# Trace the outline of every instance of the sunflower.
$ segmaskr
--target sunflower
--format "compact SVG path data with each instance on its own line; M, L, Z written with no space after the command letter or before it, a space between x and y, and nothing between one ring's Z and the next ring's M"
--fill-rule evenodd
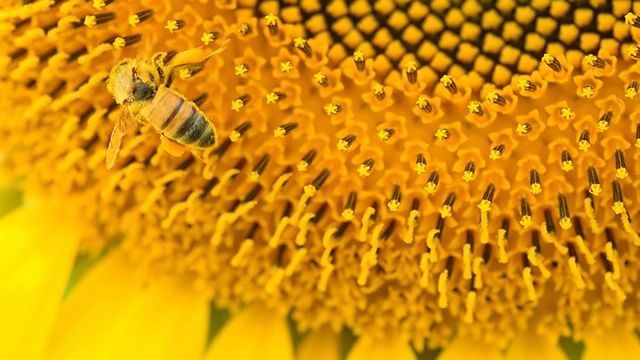
M39 0L18 4L5 0L0 11L0 101L5 113L0 124L0 267L6 275L0 290L0 357L11 359L68 358L233 359L629 359L640 354L638 255L640 120L637 103L640 75L638 35L640 9L630 1L352 1L229 1L165 2L110 0ZM167 151L166 139L147 122L126 133L113 169L105 169L108 142L121 110L108 85L112 68L126 58L148 59L159 52L165 66L199 54L208 61L174 71L172 88L205 114L217 133L217 145L203 150Z

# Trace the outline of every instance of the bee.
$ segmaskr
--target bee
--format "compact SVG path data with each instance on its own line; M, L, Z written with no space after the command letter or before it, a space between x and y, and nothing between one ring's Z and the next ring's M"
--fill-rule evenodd
M111 69L107 84L107 88L121 107L119 117L115 124L110 137L106 158L106 169L112 169L119 152L123 137L135 129L137 122L151 124L154 129L161 134L161 142L166 151L174 155L180 155L186 146L203 149L215 146L217 142L216 128L206 115L192 102L186 99L184 95L171 88L175 71L182 69L193 71L200 71L210 58L219 54L227 48L230 41L227 39L222 46L207 55L203 55L204 51L200 48L185 51L168 60L168 54L163 52L156 53L150 59L132 58L124 59Z

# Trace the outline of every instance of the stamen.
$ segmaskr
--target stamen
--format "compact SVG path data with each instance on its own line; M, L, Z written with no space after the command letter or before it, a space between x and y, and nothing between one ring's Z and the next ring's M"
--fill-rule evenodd
M573 162L571 156L568 151L564 150L563 151L561 155L561 168L566 172L568 172L572 170L574 166L573 167Z
M103 24L116 18L116 14L112 12L108 13L100 13L102 14L89 15L85 16L84 20L83 22L85 26L89 27L93 27L98 25Z
M384 128L386 129L381 129L377 134L378 138L383 141L387 141L388 140L392 137L395 132L395 130L390 128Z
M436 263L438 260L438 256L437 247L443 231L445 219L441 217L437 218L436 228L429 231L427 235L426 242L427 247L429 251L429 259L432 263Z
M277 35L278 31L278 17L271 13L265 16L265 23L271 35L273 36Z
M412 202L412 208L408 215L407 222L407 230L404 237L404 242L408 244L413 243L415 229L418 224L418 220L420 216L419 205L419 200L415 198Z
M306 153L297 165L297 167L298 171L303 172L307 171L309 167L313 162L317 154L316 149L312 149Z
M520 78L518 81L517 85L518 89L519 89L524 92L534 92L539 88L536 84L529 80L528 79Z
M202 94L196 98L191 101L197 106L199 106L203 104L206 100L208 96L208 93L204 93Z
M428 289L431 272L431 263L433 263L429 261L429 253L423 253L420 259L420 265L419 265L421 273L420 281L419 283L422 288Z
M321 173L308 185L307 184L304 188L304 192L311 197L312 196L314 196L317 191L320 190L326 181L330 173L331 172L327 169L323 169Z
M281 283L283 279L285 274L283 269L279 267L275 268L274 267L274 272L272 276L268 278L268 279L265 285L265 292L268 294L274 294L277 289L277 288Z
M486 99L488 101L493 104L495 104L501 106L505 106L506 104L506 99L497 91L492 91L487 94Z
M276 103L285 98L286 98L286 94L285 93L277 92L274 91L265 95L267 104L272 104Z
M407 76L407 78L410 84L414 84L417 82L418 76L418 66L416 62L412 61L408 61L405 66L405 72Z
M578 145L578 149L582 151L587 152L589 149L591 145L590 140L590 135L589 131L585 129L581 134L579 138Z
M320 72L319 72L315 74L314 74L313 78L317 84L325 87L329 85L328 78L324 73Z
M595 55L591 54L587 55L586 55L584 59L587 64L593 67L597 68L604 69L606 65L606 62L601 58Z
M275 202L277 196L286 184L293 174L291 168L287 167L283 173L277 178L275 182L272 186L271 192L269 193L265 199L269 203Z
M620 215L626 212L626 209L623 200L623 195L620 183L616 180L612 180L613 194L613 204L612 208L615 213L615 214Z
M544 63L555 72L559 72L562 70L562 66L558 59L550 54L546 53L542 56L542 62Z
M339 104L330 103L326 105L325 104L324 109L328 116L329 114L330 116L337 115L341 110L341 105Z
M605 246L605 253L607 260L611 263L613 270L612 276L614 280L619 280L621 275L620 264L618 256L617 246L611 228L606 228L605 231L607 242Z
M242 264L246 263L246 260L253 250L254 246L254 242L251 238L247 238L242 242L238 251L231 259L230 263L232 267L236 268L241 266ZM253 225L257 228L256 224Z
M358 239L362 242L366 241L370 226L375 222L375 217L377 210L377 203L375 203L366 209L362 217L360 230Z
M630 12L625 15L625 23L632 26L639 28L640 28L640 18L636 15L631 12Z
M530 172L530 192L534 195L540 194L542 191L540 176L537 170L535 169L531 169Z
M572 225L569 210L568 204L565 195L562 193L558 193L559 220L560 227L565 230L571 229Z
M439 128L435 133L434 135L437 140L446 140L450 137L450 133L447 129L441 128Z
M423 96L419 96L418 99L415 104L420 109L428 113L431 113L433 109L427 98Z
M247 23L243 23L238 25L238 32L243 35L247 35L251 33L252 31L252 30L251 26Z
M397 211L399 209L402 197L402 196L399 184L394 184L393 187L393 191L390 199L387 205L390 211L393 212Z
M176 19L172 19L168 20L164 28L168 30L171 34L172 33L180 29L185 25L185 21L184 20Z
M581 269L577 256L577 254L573 244L569 242L568 244L567 244L570 256L568 260L568 265L573 278L577 288L580 289L585 289L586 285L582 276Z
M611 120L613 116L613 112L612 111L608 111L602 115L598 122L598 128L600 132L603 132L609 129Z
M242 203L235 203L229 211L221 214L216 223L214 233L211 239L211 244L214 246L219 246L222 241L224 233L228 226L232 224L241 216L246 214L257 205L257 201L254 200L262 188L258 183L250 192L243 201Z
M640 88L640 84L636 81L632 81L630 85L628 85L625 89L625 97L626 97L630 99L634 99L637 95Z
M363 71L365 68L365 57L364 52L358 50L354 52L353 56L354 62L358 71Z
M392 235L394 230L395 230L396 223L397 223L395 219L392 219L387 226L379 235L377 239L384 241L388 240L391 236Z
M414 169L418 175L420 175L426 172L427 163L422 153L418 153L416 157L416 161L414 167Z
M370 176L374 165L374 160L370 158L370 159L365 160L356 170L359 175L363 177Z
M298 123L292 122L288 123L286 123L274 129L274 137L279 138L287 136L289 133L298 127Z
M343 210L341 214L343 218L344 219L348 221L352 220L354 216L357 200L357 192L352 190L349 194Z
M509 221L505 218L502 223L501 229L498 230L497 239L499 251L499 263L507 263L508 259L506 248L509 234Z
M240 64L234 67L234 74L237 76L243 76L247 74L249 70L249 68L247 64Z
M384 87L383 85L378 83L379 84L374 85L372 91L377 100L381 101L384 100L386 93L385 95Z
M455 259L451 256L447 258L447 262L445 270L439 275L438 284L437 289L439 294L438 301L438 306L441 308L448 308L447 289L447 285L453 269L454 260Z
M639 46L634 45L630 45L627 49L627 55L636 60L639 60L640 58L640 48L637 47Z
M268 243L269 246L274 249L280 245L280 240L282 239L282 235L287 226L291 224L291 220L290 216L292 209L291 203L287 202L284 212L276 226L275 230Z
M148 9L141 11L129 16L128 18L128 22L132 27L136 27L139 24L149 19L154 14L154 10L152 9Z
M301 37L298 37L294 39L294 46L298 49L302 51L307 57L311 57L312 55L312 50L307 40Z
M92 6L97 9L100 10L101 10L105 7L113 2L113 0L93 0L93 2Z
M560 109L560 117L568 121L572 120L574 118L575 114L571 108L567 107L564 107Z
M465 182L469 182L475 179L475 163L472 161L468 161L465 166L463 173L462 178Z
M605 269L605 282L609 288L616 294L618 301L622 302L626 299L626 295L619 285L615 280L613 274L613 265L607 258L605 254L601 253L600 256L602 262Z
M491 149L489 156L490 159L495 161L501 158L503 153L505 149L505 145L504 144L500 144Z
M623 179L629 175L626 165L626 164L623 151L620 149L616 149L615 154L615 162L616 170L615 174L616 178L621 179Z
M327 264L327 265L323 267L317 287L318 291L322 292L326 292L328 285L328 281L331 275L335 268L335 266L331 264Z
M293 63L292 65L291 61L285 61L280 63L280 71L284 73L288 73L292 71L294 68Z
M576 234L575 241L578 246L579 251L582 253L586 260L589 265L593 265L595 263L595 259L593 256L586 243L586 238L582 226L581 222L579 217L574 216L573 221L575 225L575 232Z
M472 256L474 249L474 241L472 231L467 229L466 234L466 242L462 248L463 270L463 278L467 280L472 279Z
M444 202L439 211L442 219L453 216L452 215L452 210L456 199L456 195L454 192L450 192L447 196Z
M232 101L231 105L231 109L237 112L244 108L251 98L249 94L245 94Z
M212 31L214 32L203 32L203 33L200 39L205 45L208 45L216 40L220 35L220 33L216 31ZM248 71L248 68L245 64L245 72ZM239 67L236 67L236 75L238 75L237 71Z
M491 210L491 206L493 198L495 191L495 185L491 182L486 188L481 201L477 206L480 210L479 230L480 234L480 239L481 243L485 244L489 242L489 214Z
M595 97L595 90L593 86L589 84L586 84L581 90L580 96L586 98L592 98L594 95Z
M592 195L587 191L585 191L584 208L585 214L589 222L592 232L597 234L601 233L601 229L598 224L595 216L595 212L594 201Z
M431 172L426 184L425 183L424 190L426 190L429 195L432 195L436 193L438 187L439 181L439 173L435 170Z
M259 177L264 171L269 162L270 158L270 154L264 154L260 159L255 165L249 175L249 178L254 181L257 181Z
M247 121L246 121L237 126L234 130L230 133L229 138L231 142L236 142L240 140L240 139L251 126L252 126L251 122Z
M529 123L521 123L516 126L516 133L517 133L521 136L523 136L527 134L533 130L532 125Z
M467 106L469 113L478 116L482 116L484 113L480 103L476 101L471 101Z
M457 94L458 90L457 86L452 77L448 75L445 75L440 78L440 83L448 90L451 95L453 95Z
M640 148L640 122L636 127L635 142L635 146L639 148Z
M553 225L553 220L551 212L548 208L544 210L545 222L541 225L542 235L544 239L547 243L552 243L561 254L564 255L568 252L567 248L559 242L554 224Z
M313 224L312 220L315 218L316 214L312 213L305 213L300 219L297 223L298 228L298 232L295 239L296 246L304 246L308 237L308 233L311 228Z
M527 292L528 297L530 301L536 301L537 299L537 294L535 289L533 277L532 273L532 269L528 266L525 266L522 272L523 279Z
M588 174L589 188L589 193L593 194L591 195L597 196L602 192L602 188L596 171L594 167L593 166L589 166L587 170Z
M465 303L466 309L464 317L464 322L468 324L472 323L474 319L474 313L477 294L474 287L474 281L472 278L471 283L471 290L468 292Z

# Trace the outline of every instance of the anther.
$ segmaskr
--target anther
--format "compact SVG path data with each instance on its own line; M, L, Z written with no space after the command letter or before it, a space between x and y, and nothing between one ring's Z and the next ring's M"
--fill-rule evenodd
M419 96L415 104L420 109L428 113L429 113L433 110L431 105L426 97L422 96Z
M520 219L519 223L526 229L527 228L533 224L532 219L532 215L531 211L530 206L526 199L524 197L520 199Z
M575 235L576 233L575 241L578 246L579 251L584 255L586 260L589 265L592 265L596 262L593 256L586 243L586 239L580 219L578 216L574 216L573 221L575 225Z
M381 84L377 84L373 87L372 91L374 95L376 98L377 99L381 101L384 100L386 94L385 93L384 86Z
M630 85L628 85L625 89L625 97L632 99L633 99L637 96L640 86L639 82L633 81L632 81Z
M587 64L593 67L602 69L606 67L606 62L601 58L595 55L591 54L587 55L586 55L584 59Z
M389 201L388 201L387 205L390 211L393 212L397 211L399 209L402 198L402 195L399 184L394 184L392 194Z
M640 48L636 45L630 45L627 49L627 53L630 57L635 59L636 60L640 60Z
M149 19L154 14L154 10L152 9L148 9L136 13L128 17L128 23L133 27L134 27L143 22Z
M286 98L286 94L279 92L272 92L267 94L266 95L266 100L267 104L272 104L276 103L281 100L285 98Z
M216 31L211 31L213 32L203 32L203 33L200 39L205 45L208 45L217 39L220 35L220 33Z
M598 129L599 129L601 133L609 129L611 120L613 116L613 112L612 111L608 111L602 115L598 122Z
M104 13L93 15L89 15L85 16L83 24L88 27L91 27L99 25L115 19L116 18L116 14L112 12L108 13Z
M475 179L475 174L476 170L475 167L475 163L472 161L468 161L465 166L462 176L462 178L465 182L469 182Z
M505 149L505 145L501 144L500 144L491 149L489 156L490 159L493 160L497 160L501 158L503 153Z
M280 71L284 73L287 73L291 72L294 68L293 63L292 65L291 61L284 61L280 63Z
M415 162L414 169L418 175L420 175L426 172L427 163L422 153L418 153L416 156L416 160Z
M237 76L244 76L249 70L249 68L247 64L240 64L234 67L234 74Z
M164 27L165 29L169 30L170 34L180 29L185 25L185 21L184 20L176 19L169 19Z
M495 185L492 183L490 183L485 190L483 194L481 202L478 204L478 208L482 211L486 211L487 212L491 210L491 206L495 192Z
M557 251L564 255L568 250L564 245L559 242L552 215L550 209L545 209L544 212L545 222L541 228L543 237L547 243L550 243L554 245ZM570 225L570 219L568 219L569 223Z
M330 173L328 169L323 169L321 173L308 185L304 186L304 191L307 195L312 196L319 190L320 190L326 181Z
M517 86L521 91L530 92L535 92L538 88L536 84L531 81L530 80L522 78L518 80Z
M256 197L258 196L262 189L262 187L260 184L256 184L252 189L245 197L242 202L244 203L248 203L255 200Z
M463 246L462 250L463 266L463 278L467 280L471 279L472 275L472 259L474 248L474 243L473 234L470 230L466 230L466 242Z
M635 27L640 28L640 18L636 15L631 12L630 12L625 15L625 23L629 25L631 25Z
M249 24L245 23L243 23L238 26L238 32L243 35L247 35L251 33L252 31L252 30Z
M270 154L264 154L260 159L255 165L249 175L249 179L256 181L259 177L264 171L269 162L270 158Z
M571 273L578 289L583 289L586 285L582 276L581 271L580 265L577 257L577 253L573 244L570 241L567 245L569 254L568 264Z
M354 52L353 56L354 62L358 71L363 71L365 68L365 57L364 52L358 50Z
M571 108L567 107L564 107L560 109L559 114L561 118L568 121L574 118L575 114Z
M550 54L546 53L542 56L542 62L544 63L555 72L558 72L562 70L562 66L558 59Z
M454 95L457 94L458 90L457 86L452 77L448 75L444 75L439 80L442 85L448 90L450 94Z
M491 210L491 206L493 198L495 191L495 186L492 182L485 190L481 201L477 206L480 211L479 227L480 237L480 241L485 244L489 242L489 214Z
M374 202L371 206L367 207L364 212L361 221L361 227L359 233L358 240L362 242L366 241L370 226L374 223L376 218L378 206L377 202Z
M297 166L298 171L303 172L307 170L310 165L311 165L317 154L316 150L314 149L309 150L298 163Z
M501 227L498 231L497 239L499 251L499 263L507 263L508 260L506 248L509 234L509 223L508 219L503 219Z
M635 141L635 146L640 148L640 123L636 126Z
M469 113L478 116L482 116L484 113L483 108L482 110L481 104L477 101L471 101L467 106Z
M623 151L620 149L616 149L615 154L615 165L616 169L615 174L616 178L620 179L624 179L625 177L629 175L626 165L626 164Z
M386 128L379 131L378 131L377 135L380 140L385 141L389 140L393 135L395 132L395 130L390 128Z
M97 9L100 10L101 10L105 7L113 2L115 0L93 0L92 6Z
M351 146L356 139L356 135L348 135L338 141L337 146L338 150L341 151L347 151Z
M516 128L515 132L522 136L528 134L532 129L532 125L529 123L519 123L516 127Z
M454 204L456 199L456 195L454 192L450 192L447 196L444 202L439 211L442 219L452 216L452 212Z
M411 209L408 217L406 221L407 226L407 230L404 236L404 242L408 244L412 244L414 237L414 231L418 224L418 219L421 214L419 210L420 203L418 199L413 199Z
M544 211L545 223L543 228L548 234L555 235L556 233L555 225L553 223L553 219L551 211L549 209L545 209Z
M410 84L414 84L417 82L418 74L417 69L418 71L418 66L416 62L412 61L408 61L405 66L405 72L407 76L407 78Z
M240 139L252 125L249 121L245 121L247 122L242 123L232 130L232 131L229 136L229 138L232 142L236 142L240 140Z
M359 165L359 166L356 171L357 171L358 175L363 176L370 176L375 163L373 159L369 158Z
M597 174L595 169L593 166L589 166L587 170L588 174L589 186L589 190L588 190L592 195L597 196L602 192L602 188Z
M384 241L388 240L391 236L392 235L396 225L396 220L392 219L384 230L379 234L378 239Z
M578 149L582 151L587 152L591 145L590 140L590 135L589 131L585 129L586 130L583 130L579 138L578 145Z
M276 35L278 32L278 17L271 13L265 16L265 23L271 35Z
M437 130L436 131L434 135L437 140L446 140L450 137L450 133L447 129L441 128Z
M324 73L320 72L319 72L313 75L314 80L318 85L325 86L325 87L329 85L327 76Z
M605 229L605 234L607 242L605 246L605 254L607 258L612 264L613 279L617 280L621 277L620 265L618 256L617 245L613 236L613 233L610 227Z
M341 110L341 106L340 104L330 103L324 106L324 109L327 114L328 115L332 116L333 115L337 115Z
M530 192L534 195L536 195L542 192L541 182L539 172L535 169L531 169L530 172Z
M439 275L437 289L439 294L438 301L438 306L441 308L448 308L447 289L447 285L448 281L451 276L451 271L453 270L454 258L451 256L447 258L447 263L444 271Z
M349 221L353 219L357 202L357 192L353 191L352 190L349 194L343 210L341 214L341 215L345 220Z
M558 194L559 221L560 227L565 230L570 229L572 225L567 200L564 194L558 192Z
M586 98L592 98L595 94L595 90L592 85L588 84L587 83L581 90L580 96Z
M563 150L561 154L561 167L565 172L569 172L574 168L572 158L568 151L564 150Z
M439 181L439 173L435 170L431 172L426 184L425 183L424 190L426 190L428 194L433 195L437 190L438 185Z
M488 101L493 104L495 104L501 106L505 106L506 104L506 100L499 92L495 91L492 91L487 94L486 99Z
M232 110L236 111L237 112L244 108L251 98L249 94L245 94L232 101L231 106Z
M275 129L274 130L274 136L280 138L278 137L283 137L288 135L290 132L298 127L298 123L292 122L281 125Z
M309 58L312 54L312 50L307 40L301 37L298 37L294 39L294 46L301 51Z
M623 195L620 183L616 180L612 180L613 196L613 203L612 208L617 215L625 214L626 210L624 205L623 196Z
M614 278L614 269L613 265L607 258L605 254L601 253L600 256L602 262L605 269L605 282L609 288L609 289L613 291L620 302L624 301L626 299L626 295Z

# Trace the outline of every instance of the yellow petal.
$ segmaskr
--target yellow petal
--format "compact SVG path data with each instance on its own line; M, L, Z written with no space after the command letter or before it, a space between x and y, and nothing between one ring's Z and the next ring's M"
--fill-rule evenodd
M599 360L603 359L610 360L619 360L638 359L640 356L640 341L634 331L625 327L621 321L617 321L614 327L600 334L590 333L585 337L585 347L583 360Z
M255 359L266 360L290 360L294 359L292 341L286 319L279 315L274 311L259 305L252 305L233 317L215 337L206 356L207 360L231 359L236 360L251 360Z
M60 305L76 254L80 227L71 215L61 205L40 203L18 208L0 219L0 273L4 274L0 289L0 321L2 329L0 333L0 359L37 359L41 358L55 315Z
M388 360L392 359L397 360L416 360L416 355L409 345L407 341L403 340L400 336L390 336L385 339L376 339L369 337L361 337L355 344L347 357L347 360Z
M206 299L195 293L185 279L176 277L160 277L144 282L137 277L132 266L118 249L101 261L82 278L64 303L55 324L48 346L48 359L195 359L201 355L205 345L208 319L208 303Z
M449 346L445 347L437 359L440 360L503 360L504 358L499 349L486 344L469 336L458 336Z
M338 360L340 357L340 336L332 331L329 327L324 327L316 331L313 331L306 335L300 344L297 353L296 360Z
M513 340L508 349L506 356L507 360L566 360L567 358L566 354L560 347L557 340L547 338L539 335L532 329L531 330L519 333Z
M22 201L22 195L18 188L13 184L6 184L3 179L0 178L0 217L1 217L18 207Z

